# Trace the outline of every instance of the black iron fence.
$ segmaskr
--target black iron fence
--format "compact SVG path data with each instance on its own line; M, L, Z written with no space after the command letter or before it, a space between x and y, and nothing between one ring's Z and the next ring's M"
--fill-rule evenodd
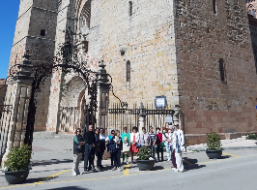
M108 110L108 120L106 128L107 128L107 134L110 134L111 129L112 130L119 130L123 133L123 128L126 127L128 128L128 132L131 132L134 126L138 127L139 125L139 120L140 108L135 103L132 107L132 109L122 109L120 105L118 104L112 104ZM171 105L169 105L163 110L155 109L154 105L150 104L146 104L145 108L143 110L143 114L145 114L145 127L148 132L149 130L149 126L153 126L154 130L158 127L163 128L166 124L166 117L169 116L173 118L175 111L173 110Z

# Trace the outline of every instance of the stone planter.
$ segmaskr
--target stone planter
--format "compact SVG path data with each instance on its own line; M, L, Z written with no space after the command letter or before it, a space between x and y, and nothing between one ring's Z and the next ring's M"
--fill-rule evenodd
M29 170L23 170L19 171L3 171L4 174L5 172L5 177L7 182L10 184L16 184L23 183L27 178L29 174Z
M154 166L154 165L156 162L156 160L137 160L136 163L137 161L137 166L139 169L140 170L151 170Z
M207 156L211 159L220 158L222 154L222 150L206 150L206 152Z

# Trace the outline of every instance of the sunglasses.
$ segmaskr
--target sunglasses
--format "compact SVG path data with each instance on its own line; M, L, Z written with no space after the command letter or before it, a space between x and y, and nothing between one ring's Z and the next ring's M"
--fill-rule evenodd
M79 132L81 133L81 131L76 131Z

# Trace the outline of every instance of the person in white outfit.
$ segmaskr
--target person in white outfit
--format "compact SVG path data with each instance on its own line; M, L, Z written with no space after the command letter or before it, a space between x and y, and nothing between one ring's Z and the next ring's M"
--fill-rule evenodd
M176 172L183 172L184 170L183 160L182 155L182 149L181 151L182 145L183 147L185 143L184 136L184 132L180 129L179 128L179 124L175 123L177 124L174 125L175 129L173 138L175 138L171 140L173 140L172 146L173 144L173 149L175 149L175 155L177 168L173 168L172 170Z
M170 135L169 135L171 131L172 130L170 130L166 128L163 130L163 141L165 145L166 149L167 157L167 161L171 161L170 148L170 141L171 143L170 139Z

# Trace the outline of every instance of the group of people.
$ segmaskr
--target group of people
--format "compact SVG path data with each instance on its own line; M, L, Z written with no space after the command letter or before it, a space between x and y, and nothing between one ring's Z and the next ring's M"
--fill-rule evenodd
M74 176L80 174L79 169L79 163L81 159L84 160L84 171L82 174L94 171L103 169L102 162L103 156L106 149L110 154L112 171L116 171L114 170L122 171L120 159L122 157L124 164L129 164L128 156L132 157L131 158L131 163L133 163L133 158L139 151L140 147L146 146L150 148L152 153L152 159L156 159L155 152L157 152L157 161L164 161L163 154L163 148L166 147L167 157L167 161L172 161L172 170L176 172L183 172L184 170L182 155L182 151L185 143L183 130L179 129L179 124L176 123L168 128L163 128L163 132L159 127L155 133L152 126L149 127L149 132L147 132L145 128L142 128L142 133L139 133L137 127L133 127L132 132L128 134L127 127L123 127L123 134L118 130L112 130L111 133L108 137L105 136L103 127L94 131L92 125L89 126L88 131L84 131L83 136L80 128L76 129L76 134L73 141L74 148L73 149L73 164L72 173ZM94 160L97 156L96 167Z

